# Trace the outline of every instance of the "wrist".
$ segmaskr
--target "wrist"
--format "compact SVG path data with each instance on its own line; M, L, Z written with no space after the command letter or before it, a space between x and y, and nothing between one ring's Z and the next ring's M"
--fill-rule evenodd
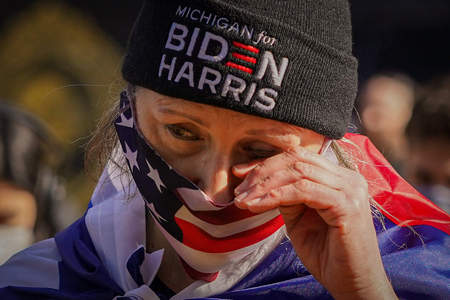
M378 282L367 287L353 290L351 291L331 293L334 299L338 300L343 299L343 300L350 299L357 299L372 300L370 299L379 300L385 300L398 299L390 283L387 278L382 282Z

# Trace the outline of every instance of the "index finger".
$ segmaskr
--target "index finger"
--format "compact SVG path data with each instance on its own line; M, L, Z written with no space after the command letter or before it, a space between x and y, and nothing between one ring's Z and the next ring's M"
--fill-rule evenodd
M328 171L333 174L338 175L340 174L338 167L327 159L320 155L307 150L300 146L299 147L291 148L284 152L268 158L257 164L250 169L248 175L244 180L235 190L235 194L238 195L247 190L254 185L258 184L276 172L286 168L295 169L296 162L301 162L309 164Z

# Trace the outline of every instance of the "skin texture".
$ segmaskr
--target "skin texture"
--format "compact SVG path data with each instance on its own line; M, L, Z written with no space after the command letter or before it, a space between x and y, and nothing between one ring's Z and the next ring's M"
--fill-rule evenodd
M336 299L393 299L395 295L387 279L381 261L371 215L366 180L356 172L332 164L318 154L325 137L312 131L276 121L164 96L143 88L138 88L136 93L138 122L140 129L152 145L175 169L195 183L216 202L234 202L239 208L262 212L278 207L286 224L287 231L298 256L317 280L321 282ZM181 270L174 271L174 265L163 261L159 276L173 290L178 291L189 283ZM149 235L151 247L164 246L160 235ZM166 244L169 259L174 259L173 250ZM178 282L173 276L179 276Z

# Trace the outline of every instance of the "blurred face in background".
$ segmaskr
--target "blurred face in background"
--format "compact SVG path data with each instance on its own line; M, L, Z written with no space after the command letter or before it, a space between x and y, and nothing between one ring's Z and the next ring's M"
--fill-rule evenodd
M362 109L361 114L362 124L368 136L384 134L398 135L403 133L408 122L411 116L414 99L414 94L412 89L404 83L389 77L376 77L369 80L361 96L362 104Z
M33 228L36 220L36 206L35 197L31 193L8 182L4 181L0 181L0 224L5 225L21 226L27 228Z
M411 144L408 163L405 169L408 180L423 194L449 213L450 213L450 141L444 138L435 137L421 141L416 141Z
M37 214L37 210L35 198L31 193L6 181L0 181L0 264L4 263L10 256L30 245L33 241L34 237L33 230L36 220Z
M441 185L450 188L450 141L444 139L435 138L431 139L428 139L421 142L416 142L411 145L408 168L407 167L409 178L414 185Z

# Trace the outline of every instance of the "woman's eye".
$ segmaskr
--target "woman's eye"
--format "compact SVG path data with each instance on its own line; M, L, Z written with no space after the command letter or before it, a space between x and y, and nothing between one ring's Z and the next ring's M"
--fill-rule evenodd
M251 153L253 153L254 157L258 159L259 158L267 158L272 156L276 153L274 151L260 150L255 150Z
M281 152L276 149L268 149L260 148L246 147L245 150L249 155L252 159L256 159L267 158L277 154Z
M171 125L166 125L166 127L171 134L176 138L189 141L196 141L202 139L190 130L180 125L174 124L169 124Z

